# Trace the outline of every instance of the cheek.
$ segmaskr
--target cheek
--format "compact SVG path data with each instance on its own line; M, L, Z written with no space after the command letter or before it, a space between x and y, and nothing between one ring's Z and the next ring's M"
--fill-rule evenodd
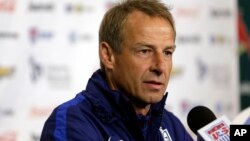
M167 70L169 74L171 73L172 69L172 64L170 64Z
M138 83L145 73L149 70L150 66L150 62L144 59L144 60L139 59L134 57L128 56L125 58L121 58L115 62L117 63L116 66L117 72L120 73L119 75L121 78L128 79L127 81L135 81L131 83Z
M166 70L167 72L171 72L172 68L172 61L171 59L168 63L167 61L167 69Z
M133 66L131 66L131 72L134 73L132 77L139 79L141 79L141 76L142 78L144 74L145 75L149 70L149 65L146 64L148 63L143 63L145 64L137 64Z

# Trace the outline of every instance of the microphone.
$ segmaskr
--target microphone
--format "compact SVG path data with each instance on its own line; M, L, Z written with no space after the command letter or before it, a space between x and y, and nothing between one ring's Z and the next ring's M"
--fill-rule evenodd
M198 140L201 140L200 137L201 139L207 141L230 141L229 134L229 127L230 121L224 116L217 118L216 117L212 111L208 108L204 106L195 106L188 114L187 121L188 125L193 132L198 136Z

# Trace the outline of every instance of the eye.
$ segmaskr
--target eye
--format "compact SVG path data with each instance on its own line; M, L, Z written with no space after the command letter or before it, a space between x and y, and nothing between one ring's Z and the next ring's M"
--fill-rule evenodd
M164 54L167 56L172 56L173 52L174 51L167 50L163 52L165 53Z
M145 54L151 52L151 50L149 49L143 49L139 51L140 53Z
M144 48L139 50L138 50L137 54L141 57L145 58L150 56L152 53L152 49L148 48Z

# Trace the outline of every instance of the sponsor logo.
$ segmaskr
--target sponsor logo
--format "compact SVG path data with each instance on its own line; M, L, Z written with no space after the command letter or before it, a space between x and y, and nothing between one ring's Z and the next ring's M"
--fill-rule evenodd
M32 57L31 56L29 60L30 70L31 70L30 73L31 80L33 83L34 84L38 84L38 83L41 78L45 78L46 81L50 88L68 88L70 84L71 80L70 70L68 66L64 65L59 65L47 64L46 66L40 63L35 59Z
M53 88L68 88L70 84L70 78L71 80L69 68L67 66L61 65L52 65L47 67L47 78L49 82L50 87Z
M204 80L206 75L207 75L208 67L206 63L202 60L200 59L202 58L197 58L196 60L196 64L198 71L198 79L200 80Z
M225 102L221 102L221 100L216 101L213 105L214 109L213 107L215 113L218 115L222 115L224 114L231 115L234 113L231 113L235 110L233 110L234 108L233 104L229 102L230 103Z
M226 87L230 87L231 85L232 75L231 75L229 66L227 64L219 63L214 63L209 66L209 74L211 79L210 79L212 83L216 85L217 87L221 87L225 88Z
M195 62L196 62L197 73L197 77L200 82L209 81L215 86L218 87L223 87L221 88L229 87L231 83L231 75L230 70L228 64L222 63L215 63L209 64L207 63L199 57L198 57Z
M31 141L40 141L40 134L31 133L30 136L31 134Z
M0 106L0 118L6 117L10 117L14 115L14 113L13 109L9 108L1 108Z
M222 121L218 123L206 131L207 135L213 140L220 141L228 141L229 139L229 127Z
M31 73L30 74L31 78L30 76L32 82L34 82L34 83L38 81L38 80L42 74L43 71L42 68L41 64L36 61L33 57L31 57L29 58L29 62L31 69Z
M181 113L183 116L187 116L188 112L194 107L201 104L197 103L199 102L191 101L186 99L182 99L179 104L180 109Z
M0 0L0 13L1 11L8 12L13 12L15 10L16 6L16 1L14 0Z
M187 7L176 7L176 11L175 12L178 17L185 18L196 18L200 16L201 11L202 10L197 7L191 7L185 6Z
M210 15L214 18L227 18L231 17L232 13L233 12L229 10L231 9L219 8L211 8Z
M226 45L230 45L232 43L232 39L229 37L224 35L218 34L216 35L211 35L209 39L209 43L212 45L221 45L219 46Z
M179 67L174 67L171 72L171 76L170 79L173 79L182 75L183 73L183 68Z
M68 38L70 43L75 44L82 41L84 42L85 41L89 41L93 38L91 34L89 33L81 33L73 31L69 33Z
M14 32L1 32L0 30L0 39L3 39L1 40L6 39L18 39L19 35L18 37L18 33Z
M191 44L189 45L197 44L201 43L201 36L199 35L193 34L195 35L186 35L180 34L182 35L178 35L177 38L177 43L180 44L186 44L184 45Z
M8 67L0 66L0 79L6 77L11 77L13 74L15 70L14 67Z
M33 28L30 28L29 32L29 36L32 43L36 43L39 39L44 40L51 40L49 39L53 38L53 33L51 31L47 31L41 30L35 27L31 27Z
M0 133L0 141L17 141L17 132L15 131L6 131L2 133Z
M172 141L171 137L167 129L162 129L162 127L159 128L159 129L161 133L164 140L165 141Z
M65 11L68 13L81 13L85 12L83 13L88 13L93 11L93 7L92 6L84 5L81 3L69 3L65 5Z
M42 12L53 11L54 9L54 4L52 3L42 3L42 1L39 1L39 3L37 2L38 3L32 2L30 3L28 8L29 8L30 11L35 12Z
M53 106L44 107L38 106L32 106L30 110L29 116L32 118L41 118L49 116L54 108Z

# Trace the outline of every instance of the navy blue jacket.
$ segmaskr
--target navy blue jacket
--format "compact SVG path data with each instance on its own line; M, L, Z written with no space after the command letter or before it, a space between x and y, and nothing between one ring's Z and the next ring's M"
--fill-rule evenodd
M110 89L105 79L105 76L101 70L99 70L93 74L88 83L85 91L80 92L75 98L57 107L52 113L45 123L41 137L41 141L191 141L193 140L187 132L178 118L164 108L167 93L160 102L152 105L149 113L147 116L137 115L128 99L124 95L121 91L115 91Z

